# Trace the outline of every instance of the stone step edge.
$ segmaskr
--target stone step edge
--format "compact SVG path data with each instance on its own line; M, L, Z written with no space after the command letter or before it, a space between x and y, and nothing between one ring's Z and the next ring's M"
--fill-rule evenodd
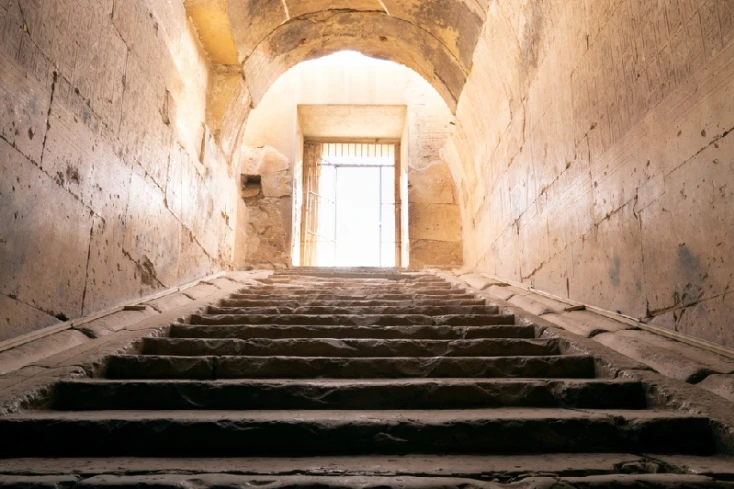
M203 489L226 487L250 487L306 489L320 488L327 489L463 489L467 488L486 489L510 489L520 487L531 489L558 487L568 488L603 489L610 487L637 487L681 489L733 488L734 484L722 482L708 476L685 474L607 474L586 476L560 477L547 473L536 476L528 473L514 481L501 482L496 480L491 482L486 478L436 475L432 476L410 475L391 476L371 475L298 475L279 476L205 473L197 476L172 473L164 473L156 475L127 475L109 474L97 475L87 478L76 475L60 476L0 476L0 484L4 487L61 487L123 489L134 487L155 487L161 489L178 489L192 487Z

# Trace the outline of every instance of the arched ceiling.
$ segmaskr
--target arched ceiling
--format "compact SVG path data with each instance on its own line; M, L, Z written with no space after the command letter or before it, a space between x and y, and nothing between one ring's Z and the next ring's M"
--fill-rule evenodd
M429 81L444 98L451 109L455 107L471 67L472 56L483 25L489 0L184 0L205 48L216 63L233 65L235 51L251 94L253 103L257 104L273 82L288 69L303 61L346 49L357 50L366 55L391 60L408 66ZM227 32L222 18L228 19L231 32Z

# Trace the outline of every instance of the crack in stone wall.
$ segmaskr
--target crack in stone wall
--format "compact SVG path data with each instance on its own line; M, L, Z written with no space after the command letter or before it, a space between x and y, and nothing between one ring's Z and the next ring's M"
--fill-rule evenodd
M730 92L734 82L734 71L729 61L734 48L734 11L729 3L684 1L655 5L629 0L595 2L587 8L575 1L561 6L528 1L510 5L494 2L475 53L474 66L457 108L458 130L448 145L456 163L464 166L464 178L458 183L464 204L465 256L468 264L490 273L530 284L541 289L724 345L734 345L734 331L720 324L734 314L728 301L734 250L729 246L732 212L723 204L731 198L731 112Z
M0 319L0 340L57 322L57 318L72 319L166 287L173 286L230 266L234 232L226 216L235 212L236 188L226 161L211 135L202 127L210 67L189 30L183 5L150 4L145 1L20 2L11 0L0 2L0 62L3 67L0 94L9 108L0 117L0 164L7 179L0 187L2 235L0 257L4 271L0 284L3 315ZM201 158L189 149L202 145L206 148Z

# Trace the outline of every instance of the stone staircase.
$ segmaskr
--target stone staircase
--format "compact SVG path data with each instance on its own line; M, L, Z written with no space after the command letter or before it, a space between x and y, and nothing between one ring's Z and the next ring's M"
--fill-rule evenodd
M137 354L108 356L102 377L58 381L47 408L0 417L1 458L30 458L28 474L0 477L0 487L317 487L321 488L444 487L551 487L564 488L639 487L734 487L734 483L684 473L664 457L717 455L718 443L710 419L672 410L648 409L645 388L641 382L598 377L594 357L572 353L570 345L557 338L537 336L534 326L517 325L514 317L431 274L406 273L388 269L302 269L278 272L201 313L171 325L168 336L146 338Z

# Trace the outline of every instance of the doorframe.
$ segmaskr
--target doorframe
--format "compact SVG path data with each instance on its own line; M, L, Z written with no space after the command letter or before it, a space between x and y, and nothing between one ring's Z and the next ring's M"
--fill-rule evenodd
M401 138L340 138L318 137L307 137L303 139L304 155L306 145L311 144L382 144L394 146L395 194L394 198L395 226L395 268L402 268L402 231L404 223L402 221L402 194L401 190L403 185L401 166ZM306 186L306 173L305 168L298 183L301 187L301 192L304 197L301 202L301 234L300 238L301 258L301 265L305 266L304 260L305 240L309 232L305 227L308 220L309 205L307 201Z

